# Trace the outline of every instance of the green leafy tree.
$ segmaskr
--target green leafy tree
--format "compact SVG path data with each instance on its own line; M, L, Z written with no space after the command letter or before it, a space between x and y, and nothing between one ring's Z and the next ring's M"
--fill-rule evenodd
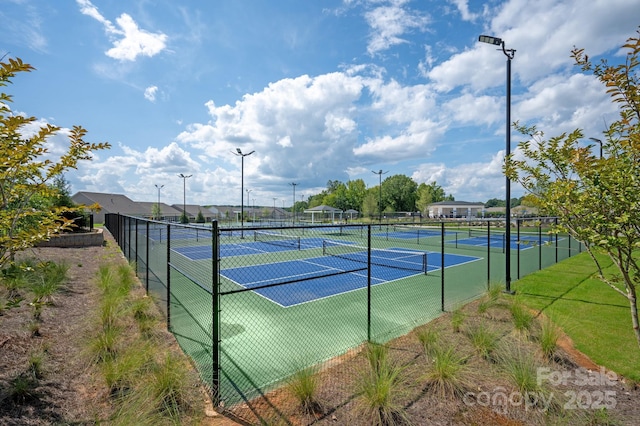
M0 268L13 259L15 253L33 246L55 234L71 227L73 222L63 217L63 213L83 207L52 206L50 201L61 195L56 183L64 182L61 177L65 171L76 168L79 161L90 160L92 151L109 148L109 143L89 143L84 141L86 130L76 125L68 132L69 148L55 160L48 157L47 141L62 129L49 124L41 126L36 132L27 132L26 127L36 122L36 118L13 114L9 106L12 101L12 96L3 92L0 96ZM0 62L0 87L7 86L18 73L32 71L33 67L18 58Z
M198 223L205 223L205 218L202 212L199 210L197 215L196 218L195 222Z
M154 203L152 207L152 217L156 220L160 220L162 216L162 212L161 209L160 204L156 203Z
M445 192L443 188L434 181L430 184L422 183L417 187L417 196L416 207L418 211L421 211L426 214L428 211L428 206L431 204L436 202L445 201Z
M358 211L362 210L363 201L367 190L365 182L361 179L347 181L346 191L347 205L348 209L353 209Z
M624 63L612 66L604 60L594 65L582 49L573 49L572 56L583 71L591 73L604 84L613 101L619 108L619 119L610 125L604 133L602 158L592 146L583 146L583 133L580 129L545 140L543 133L534 127L515 125L525 135L530 135L530 139L520 144L522 160L511 156L505 164L505 171L510 178L519 181L529 193L528 200L533 200L548 213L558 217L558 231L565 231L583 243L597 266L600 280L629 302L633 331L640 347L640 332L637 303L637 287L640 280L639 250L640 246L640 89L638 84L640 77L640 38L632 37L621 47L628 52ZM606 276L596 254L605 252L616 267L617 273Z
M187 212L182 212L180 216L179 222L182 224L188 224L189 222L189 218L186 213Z
M410 178L404 175L394 175L385 179L382 183L382 197L383 211L399 212L402 211L414 211L417 192L417 183Z
M362 204L362 215L366 217L372 217L377 216L378 212L378 199L377 186L376 188L372 188L366 191Z

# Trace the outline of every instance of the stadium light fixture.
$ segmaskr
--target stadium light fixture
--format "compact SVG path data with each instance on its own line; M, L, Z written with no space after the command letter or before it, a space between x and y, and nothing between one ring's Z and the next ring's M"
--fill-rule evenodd
M188 216L186 210L186 179L187 179L193 176L191 175L185 175L181 173L178 176L183 179L183 213L184 217L188 220Z
M241 148L236 148L236 152L231 151L235 155L241 157L241 237L239 238L244 238L243 230L244 214L244 189L243 185L244 177L244 158L254 153L256 151L252 151L248 153L242 153Z
M600 147L599 156L601 160L603 157L603 142L601 139L590 137L589 139L593 141L598 143Z
M295 227L295 220L296 216L295 207L295 188L298 184L294 182L290 183L290 184L293 188L293 197L292 212L292 216L293 224Z
M500 46L502 51L507 58L506 71L506 139L505 162L511 152L511 62L515 55L516 49L506 49L505 43L501 38L484 35L479 35L479 41L485 43ZM505 291L512 294L511 285L511 250L510 246L511 242L511 224L510 220L511 213L510 206L511 192L510 187L511 183L508 175L506 178L506 209L505 214L506 218L505 235L506 248L505 253L505 278L506 286Z

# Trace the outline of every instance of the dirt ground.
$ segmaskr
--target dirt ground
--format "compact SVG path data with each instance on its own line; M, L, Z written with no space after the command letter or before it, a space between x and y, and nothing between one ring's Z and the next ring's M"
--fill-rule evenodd
M106 246L77 248L59 248L51 247L30 249L19 255L39 260L65 262L69 267L69 277L62 292L55 295L53 303L43 309L38 334L34 336L30 325L32 321L32 310L26 299L19 307L6 310L0 317L0 425L37 425L70 424L85 425L101 423L108 419L109 412L107 386L89 369L85 350L89 328L98 305L99 295L95 279L100 265L119 262L127 263L111 236L105 231ZM35 389L21 401L12 401L6 394L11 382L23 374L28 367L28 357L38 353L44 353L43 372ZM202 408L203 414L200 424L214 426L238 425L215 412L212 408L207 406L204 394L201 400L192 403ZM176 344L173 338L168 332L165 339L171 344Z
M79 248L36 248L22 254L42 260L65 261L70 267L66 291L56 295L53 305L44 308L38 335L33 336L29 326L32 313L27 303L4 312L0 317L0 425L96 424L104 421L109 412L106 388L91 372L83 355L90 318L96 309L99 295L94 280L99 266L107 262L126 262L119 252L111 236L105 232L106 246ZM333 364L321 372L318 399L321 409L313 415L303 414L287 390L277 390L267 395L265 399L249 403L230 412L242 415L250 423L302 425L311 424L366 425L367 421L358 414L353 388L355 373L361 368L362 358L356 355ZM505 379L494 374L490 363L476 359L470 362L480 378L465 401L438 398L419 385L408 383L404 404L409 420L416 425L474 425L478 424L527 425L545 424L549 420L537 410L526 411L521 407L507 407L503 410L481 402L480 394L490 395L491 390L509 388ZM562 424L608 424L637 425L640 418L640 390L616 375L615 380L605 383L591 383L578 389L586 396L612 395L616 406L609 410L605 421L593 410L581 409L585 413ZM26 370L28 357L36 352L46 353L43 373L33 394L18 403L8 400L6 393L9 383ZM607 373L573 348L569 339L563 338L561 351L549 368L549 372L567 372L574 375L579 371L594 371L598 378ZM425 366L415 334L410 334L390 343L392 355L407 365L406 374L409 379L418 378L423 374ZM202 401L204 415L199 423L208 426L227 426L239 424L207 407L203 396ZM492 315L481 317L469 315L467 327L474 321L489 321L496 330L506 330L504 314L497 311ZM452 342L462 344L464 333L450 333L450 318L444 316L430 326L438 328ZM574 395L576 387L556 383L556 393ZM274 403L278 406L278 420L272 417ZM474 306L469 306L468 313L473 312Z

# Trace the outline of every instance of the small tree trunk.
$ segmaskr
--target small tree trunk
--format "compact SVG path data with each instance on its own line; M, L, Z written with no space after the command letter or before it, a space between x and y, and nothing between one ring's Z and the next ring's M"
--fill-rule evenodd
M628 297L630 305L632 320L633 329L639 346L640 348L640 326L638 317L637 300L635 288L633 285L629 285L628 290Z

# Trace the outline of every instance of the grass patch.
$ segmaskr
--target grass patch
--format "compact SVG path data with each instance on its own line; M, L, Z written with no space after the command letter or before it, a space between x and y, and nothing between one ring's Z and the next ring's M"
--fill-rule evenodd
M484 322L480 322L479 324L469 327L465 333L479 356L480 356L486 360L492 361L493 359L494 352L498 345L500 337L497 333L489 329Z
M539 342L541 350L545 358L549 359L552 358L557 349L558 341L562 334L562 329L558 326L549 318L545 317L542 321Z
M428 368L429 370L426 375L427 384L427 388L431 389L440 398L461 398L470 386L469 372L467 366L467 356L462 355L455 347L449 344L442 344L435 347L433 351L433 359Z
M589 356L593 361L635 382L640 382L640 353L631 325L630 309L627 299L619 295L595 277L596 268L588 254L582 253L544 270L527 276L515 283L519 301L528 306L542 311L557 324L562 324L565 332L573 341L577 349ZM606 267L604 271L608 276L614 274L615 269L604 255L598 258Z
M297 400L303 412L309 414L318 413L322 411L321 405L317 400L319 381L316 369L311 367L297 369L296 371L289 380L287 384L287 387Z
M430 326L426 326L426 327L419 329L417 333L417 337L423 349L426 356L430 358L433 354L434 350L437 346L439 339L439 331Z
M515 330L522 336L528 336L530 332L534 322L534 317L527 306L523 304L520 300L517 299L513 301L510 307L510 310Z
M402 368L390 360L387 346L368 343L364 351L368 364L367 370L363 372L357 385L356 391L359 395L357 399L358 410L367 424L385 426L407 424L407 419L404 408L400 402L400 398L403 393L403 386Z

